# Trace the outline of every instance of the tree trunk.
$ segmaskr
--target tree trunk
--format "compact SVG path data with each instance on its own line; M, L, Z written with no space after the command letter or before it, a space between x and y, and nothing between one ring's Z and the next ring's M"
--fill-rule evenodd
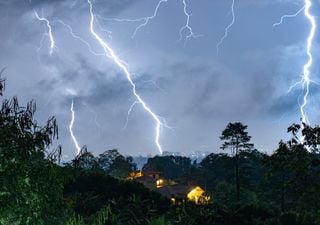
M239 157L237 152L235 158L236 162L235 165L236 181L236 201L239 202L240 200L240 187L239 172Z
M282 175L282 179L281 184L282 182L281 187L281 211L284 212L284 206L285 192L284 182L285 182L284 176L284 172Z

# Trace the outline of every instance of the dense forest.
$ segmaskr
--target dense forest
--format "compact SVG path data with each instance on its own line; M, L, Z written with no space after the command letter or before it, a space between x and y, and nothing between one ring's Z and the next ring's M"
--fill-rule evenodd
M60 160L62 148L58 147L51 151L54 139L58 138L58 129L56 120L53 116L43 125L38 125L34 117L36 106L32 100L23 108L19 105L16 97L9 99L3 99L0 114L0 225L35 225L39 224L54 225L133 225L137 224L146 225L182 224L189 225L239 225L243 224L268 225L307 225L320 224L320 126L311 127L305 124L293 124L287 130L293 135L290 140L280 141L278 147L270 155L255 149L247 130L247 126L239 122L229 123L221 133L221 148L224 153L211 153L200 162L192 161L189 157L177 156L157 156L149 158L142 171L159 171L163 177L180 184L196 184L202 187L210 198L205 204L200 204L184 199L176 204L156 190L152 190L134 179L128 179L137 169L132 157L125 157L114 149L95 156L84 147L76 158L69 162L62 164ZM4 86L4 80L0 80L1 97Z

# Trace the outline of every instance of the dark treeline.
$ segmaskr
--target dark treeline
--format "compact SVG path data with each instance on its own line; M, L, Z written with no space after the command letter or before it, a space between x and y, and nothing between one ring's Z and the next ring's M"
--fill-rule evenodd
M269 155L255 149L247 130L247 126L237 122L228 124L221 135L223 153L217 154L212 153L198 163L182 156L156 156L149 159L142 169L162 172L163 176L182 184L193 183L202 186L211 198L211 202L200 206L188 201L175 205L155 191L151 191L140 183L126 179L137 168L131 157L124 157L116 150L109 150L96 157L84 148L75 159L63 165L59 163L62 149L59 147L48 153L54 139L58 137L57 123L54 117L50 118L44 126L39 126L34 119L35 103L31 102L25 107L19 106L17 98L9 100L3 99L0 113L0 224L7 225L43 225L131 225L162 225L166 224L201 225L239 225L244 224L265 225L307 225L320 224L320 155L319 151L320 137L320 128L294 124L287 129L292 135L292 140L280 141L278 148ZM4 87L4 81L0 79L0 95ZM302 143L299 139L300 131L304 138Z

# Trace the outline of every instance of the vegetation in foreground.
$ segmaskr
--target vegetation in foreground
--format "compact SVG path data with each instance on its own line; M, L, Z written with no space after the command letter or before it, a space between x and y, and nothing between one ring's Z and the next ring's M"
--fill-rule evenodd
M220 138L224 141L221 148L231 150L230 154L210 154L199 163L193 162L187 157L157 156L149 159L144 167L160 171L169 179L174 179L182 183L194 182L204 187L213 200L209 205L197 205L187 201L173 206L168 199L136 182L124 179L136 169L131 157L123 157L115 150L108 151L96 157L84 150L81 155L65 165L60 165L61 147L48 153L54 139L58 137L57 123L54 117L50 118L44 126L39 126L34 119L35 103L31 102L25 107L20 107L16 98L9 100L3 100L0 112L0 224L7 225L111 225L139 225L154 225L175 224L196 225L239 225L243 224L306 225L320 224L320 156L319 152L320 136L320 128L294 124L287 129L292 135L292 139L286 142L280 141L278 148L270 156L255 149L246 130L246 126L240 123L229 123ZM300 143L297 136L300 131L304 136L304 144ZM0 96L4 87L3 80L0 80Z

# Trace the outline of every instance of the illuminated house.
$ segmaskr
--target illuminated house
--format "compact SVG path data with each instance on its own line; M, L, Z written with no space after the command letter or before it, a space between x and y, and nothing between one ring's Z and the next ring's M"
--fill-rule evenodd
M210 196L206 195L205 196L205 192L201 187L197 186L193 188L192 188L190 192L187 195L188 200L191 201L195 202L197 204L207 204L209 203L211 199Z
M171 181L163 179L162 177L162 173L157 171L145 170L147 171L140 171L131 173L128 179L137 181L143 184L147 187L152 190L156 190L156 189L164 186L173 184Z
M131 172L129 176L129 177L126 178L129 180L134 180L138 178L138 177L142 177L143 175L141 171L134 171L136 172Z
M162 172L153 171L149 170L147 171L140 171L131 173L128 179L137 181L143 184L151 190L154 190L158 192L171 200L173 204L179 204L184 201L187 200L194 202L197 204L208 204L210 201L210 197L206 195L204 190L200 187L196 185L188 185L178 184L174 181L162 178Z
M194 202L197 204L208 204L210 201L210 197L206 195L205 196L205 192L201 187L197 186L191 186L185 185L178 184L170 186L170 185L159 188L157 191L162 194L162 195L171 199L172 203L177 204L179 204L179 202L183 202L186 199L190 201Z

